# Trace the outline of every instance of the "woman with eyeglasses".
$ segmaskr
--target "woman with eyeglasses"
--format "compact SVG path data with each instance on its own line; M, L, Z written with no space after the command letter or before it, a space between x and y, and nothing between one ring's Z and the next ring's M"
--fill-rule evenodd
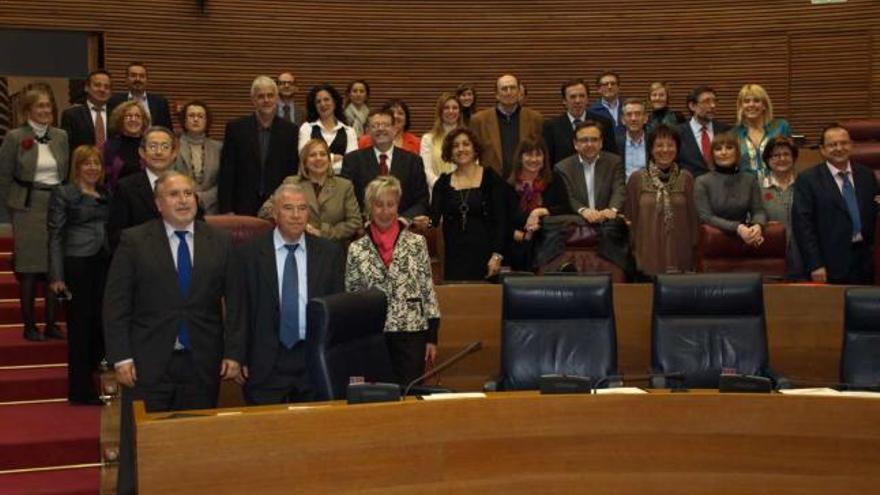
M151 123L150 117L139 102L130 100L120 104L113 109L109 118L109 132L110 136L105 143L103 151L106 181L111 191L115 191L119 180L144 168L139 153L140 144L144 131L150 127Z
M202 208L205 214L218 214L217 185L222 147L222 142L211 138L207 136L212 120L212 115L207 104L198 100L194 100L185 104L179 113L179 120L184 133L180 136L177 160L174 168L191 177L194 182L199 204Z
M784 226L786 231L786 279L791 280L806 280L806 276L800 251L791 230L791 215L794 191L793 185L796 178L796 173L794 165L798 156L798 148L790 138L779 136L769 140L764 149L762 159L769 165L770 171L761 184L761 198L769 221L781 222Z

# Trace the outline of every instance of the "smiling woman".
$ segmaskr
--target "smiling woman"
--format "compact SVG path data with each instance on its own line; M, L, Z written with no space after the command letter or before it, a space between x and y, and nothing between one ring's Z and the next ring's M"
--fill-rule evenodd
M791 133L789 123L784 119L774 117L773 106L767 91L761 86L757 84L746 84L741 88L737 100L737 124L734 130L739 140L740 152L740 169L755 174L760 182L771 172L761 156L768 142L777 136L790 137Z

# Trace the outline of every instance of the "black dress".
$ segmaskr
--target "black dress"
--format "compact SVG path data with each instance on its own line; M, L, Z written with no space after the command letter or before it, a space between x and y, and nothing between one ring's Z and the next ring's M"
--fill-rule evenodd
M493 169L484 168L480 187L457 190L451 186L451 174L443 174L434 185L431 209L433 223L437 224L441 219L445 246L444 269L444 280L483 280L486 276L488 262L492 253L504 253L506 226L505 203L505 184Z
M535 252L538 245L543 239L543 230L537 231L531 240L518 242L513 239L513 231L518 230L525 231L525 225L531 212L523 210L520 204L520 197L514 186L507 184L508 209L510 213L510 236L509 263L512 269L518 271L533 271L538 268L535 264ZM540 207L547 208L551 216L555 215L572 214L569 199L563 178L554 170L551 180L542 194L542 203Z

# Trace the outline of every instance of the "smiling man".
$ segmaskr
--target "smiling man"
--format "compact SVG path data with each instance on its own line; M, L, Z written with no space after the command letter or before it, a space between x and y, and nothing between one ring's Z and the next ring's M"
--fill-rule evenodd
M715 135L730 130L730 126L714 119L717 106L717 99L715 91L710 86L701 85L692 90L687 97L688 107L692 114L692 119L678 126L677 130L681 138L681 145L678 151L677 162L683 168L691 172L694 178L699 176L714 168L712 158L711 143Z
M298 166L298 131L295 125L277 115L279 92L277 84L269 76L258 76L252 83L250 92L254 113L228 122L225 131L218 181L218 201L220 213L256 216L260 207L286 176L297 174Z
M61 126L68 134L69 147L71 156L77 147L83 145L94 145L101 148L107 138L108 101L111 94L111 81L110 74L103 69L91 72L88 77L84 88L87 97L85 104L75 105L65 110L61 117Z
M494 168L505 180L511 172L514 152L520 141L526 137L540 138L544 119L539 112L520 105L520 86L517 77L511 74L504 74L496 80L496 106L480 111L471 118L470 126L484 147L480 160L482 166Z
M561 100L565 110L562 114L546 122L543 129L543 136L549 152L548 163L553 165L575 153L573 144L574 140L574 128L580 123L588 119L596 121L602 125L603 142L602 149L609 152L616 152L614 137L614 123L609 118L588 109L589 103L589 90L585 81L581 79L570 79L562 83L560 87Z

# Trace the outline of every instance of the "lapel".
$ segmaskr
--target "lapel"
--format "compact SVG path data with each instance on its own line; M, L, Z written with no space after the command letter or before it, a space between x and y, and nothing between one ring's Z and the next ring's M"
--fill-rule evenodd
M601 151L600 152L595 164L594 181L594 197L595 201L594 208L599 209L597 205L606 205L609 199L605 197L605 192L609 189L605 187L609 170L607 163L607 157L605 152Z
M180 170L188 175L192 175L192 167L191 165L192 161L191 148L189 142L183 139L180 140L179 153L180 162L183 166Z
M570 159L569 166L571 173L572 182L577 190L574 192L575 197L583 198L583 203L588 204L588 194L585 175L584 174L583 166L581 164L579 156L576 152Z
M67 182L68 164L69 156L66 141L66 134L59 129L50 127L48 133L50 136L49 148L56 160L58 176L61 182ZM64 141L62 144L62 137Z
M320 208L319 199L315 197L314 188L309 180L304 177L297 176L296 184L300 186L306 199L306 201L310 211L309 224L321 218L319 214ZM322 188L321 196L325 198L324 188ZM325 189L330 180L325 180Z
M696 159L698 159L701 165L704 169L709 170L709 168L704 159L697 138L694 134L689 122L689 121L685 123L686 128L686 132L682 133L684 138L687 142L687 146L691 149Z
M79 118L84 122L84 127L87 131L88 137L91 143L95 141L95 128L92 120L91 113L87 102L78 108ZM107 126L106 117L105 120L105 136L106 134ZM107 105L105 105L105 112L106 114Z
M375 152L375 148L371 146L372 147L366 148L367 152L365 157L367 165L364 169L364 188L373 179L379 175L379 163Z
M410 168L406 159L408 158L405 154L405 150L398 147L394 147L393 157L393 161L391 165L390 175L398 178L401 183L401 187L404 188L407 183Z
M28 181L32 181L35 175L38 150L38 143L35 142L36 135L34 131L28 124L21 128L23 132L20 137L19 146L19 156L20 168L18 171L18 176L21 180ZM34 140L30 149L25 150L20 144L28 139Z
M213 233L204 225L198 221L194 221L194 228L193 251L192 277L189 294L194 294L197 284L204 280L209 280L208 274L205 272L208 268L208 261L217 254L210 251L211 249Z
M256 116L252 114L248 121L248 132L246 132L246 138L248 141L248 147L250 148L252 157L256 157L256 166L259 170L263 161L259 144L258 134L259 130L259 123ZM270 146L271 148L271 141Z
M258 264L259 280L261 280L264 286L258 293L270 298L272 308L280 308L278 278L274 248L274 229L268 232L260 243L258 250L257 264Z
M836 181L828 169L826 162L823 161L818 165L821 185L831 196L832 204L839 209L848 215L849 213L841 192L838 188Z
M150 187L149 178L145 170L140 172L142 180L137 181L137 186L134 192L149 211L156 217L160 216L157 206L156 206L154 194Z
M317 244L316 238L306 235L307 280L307 300L311 298L312 294L316 294L320 293L318 284L323 268L321 261L321 252Z
M147 274L148 277L155 277L159 279L160 285L165 287L164 292L169 295L179 295L180 293L177 271L171 251L170 245L166 234L164 222L160 218L155 221L156 227L148 231L147 245L151 246L147 252L156 253L159 270L159 274Z
M502 157L499 153L502 148L500 134L497 110L494 106L490 109L490 113L488 121L489 127L488 131L489 133L491 144L490 148L493 153L495 153L498 165L500 171L502 168Z
M214 164L219 163L220 157L219 152L219 148L215 145L215 141L212 140L206 137L205 139L204 154L203 162L206 178L211 172L209 169L209 164Z
M335 177L328 177L325 181L320 194L316 199L316 203L319 209L315 212L316 216L320 211L325 211L325 206L335 195L336 182ZM314 192L314 188L312 188L312 195Z

